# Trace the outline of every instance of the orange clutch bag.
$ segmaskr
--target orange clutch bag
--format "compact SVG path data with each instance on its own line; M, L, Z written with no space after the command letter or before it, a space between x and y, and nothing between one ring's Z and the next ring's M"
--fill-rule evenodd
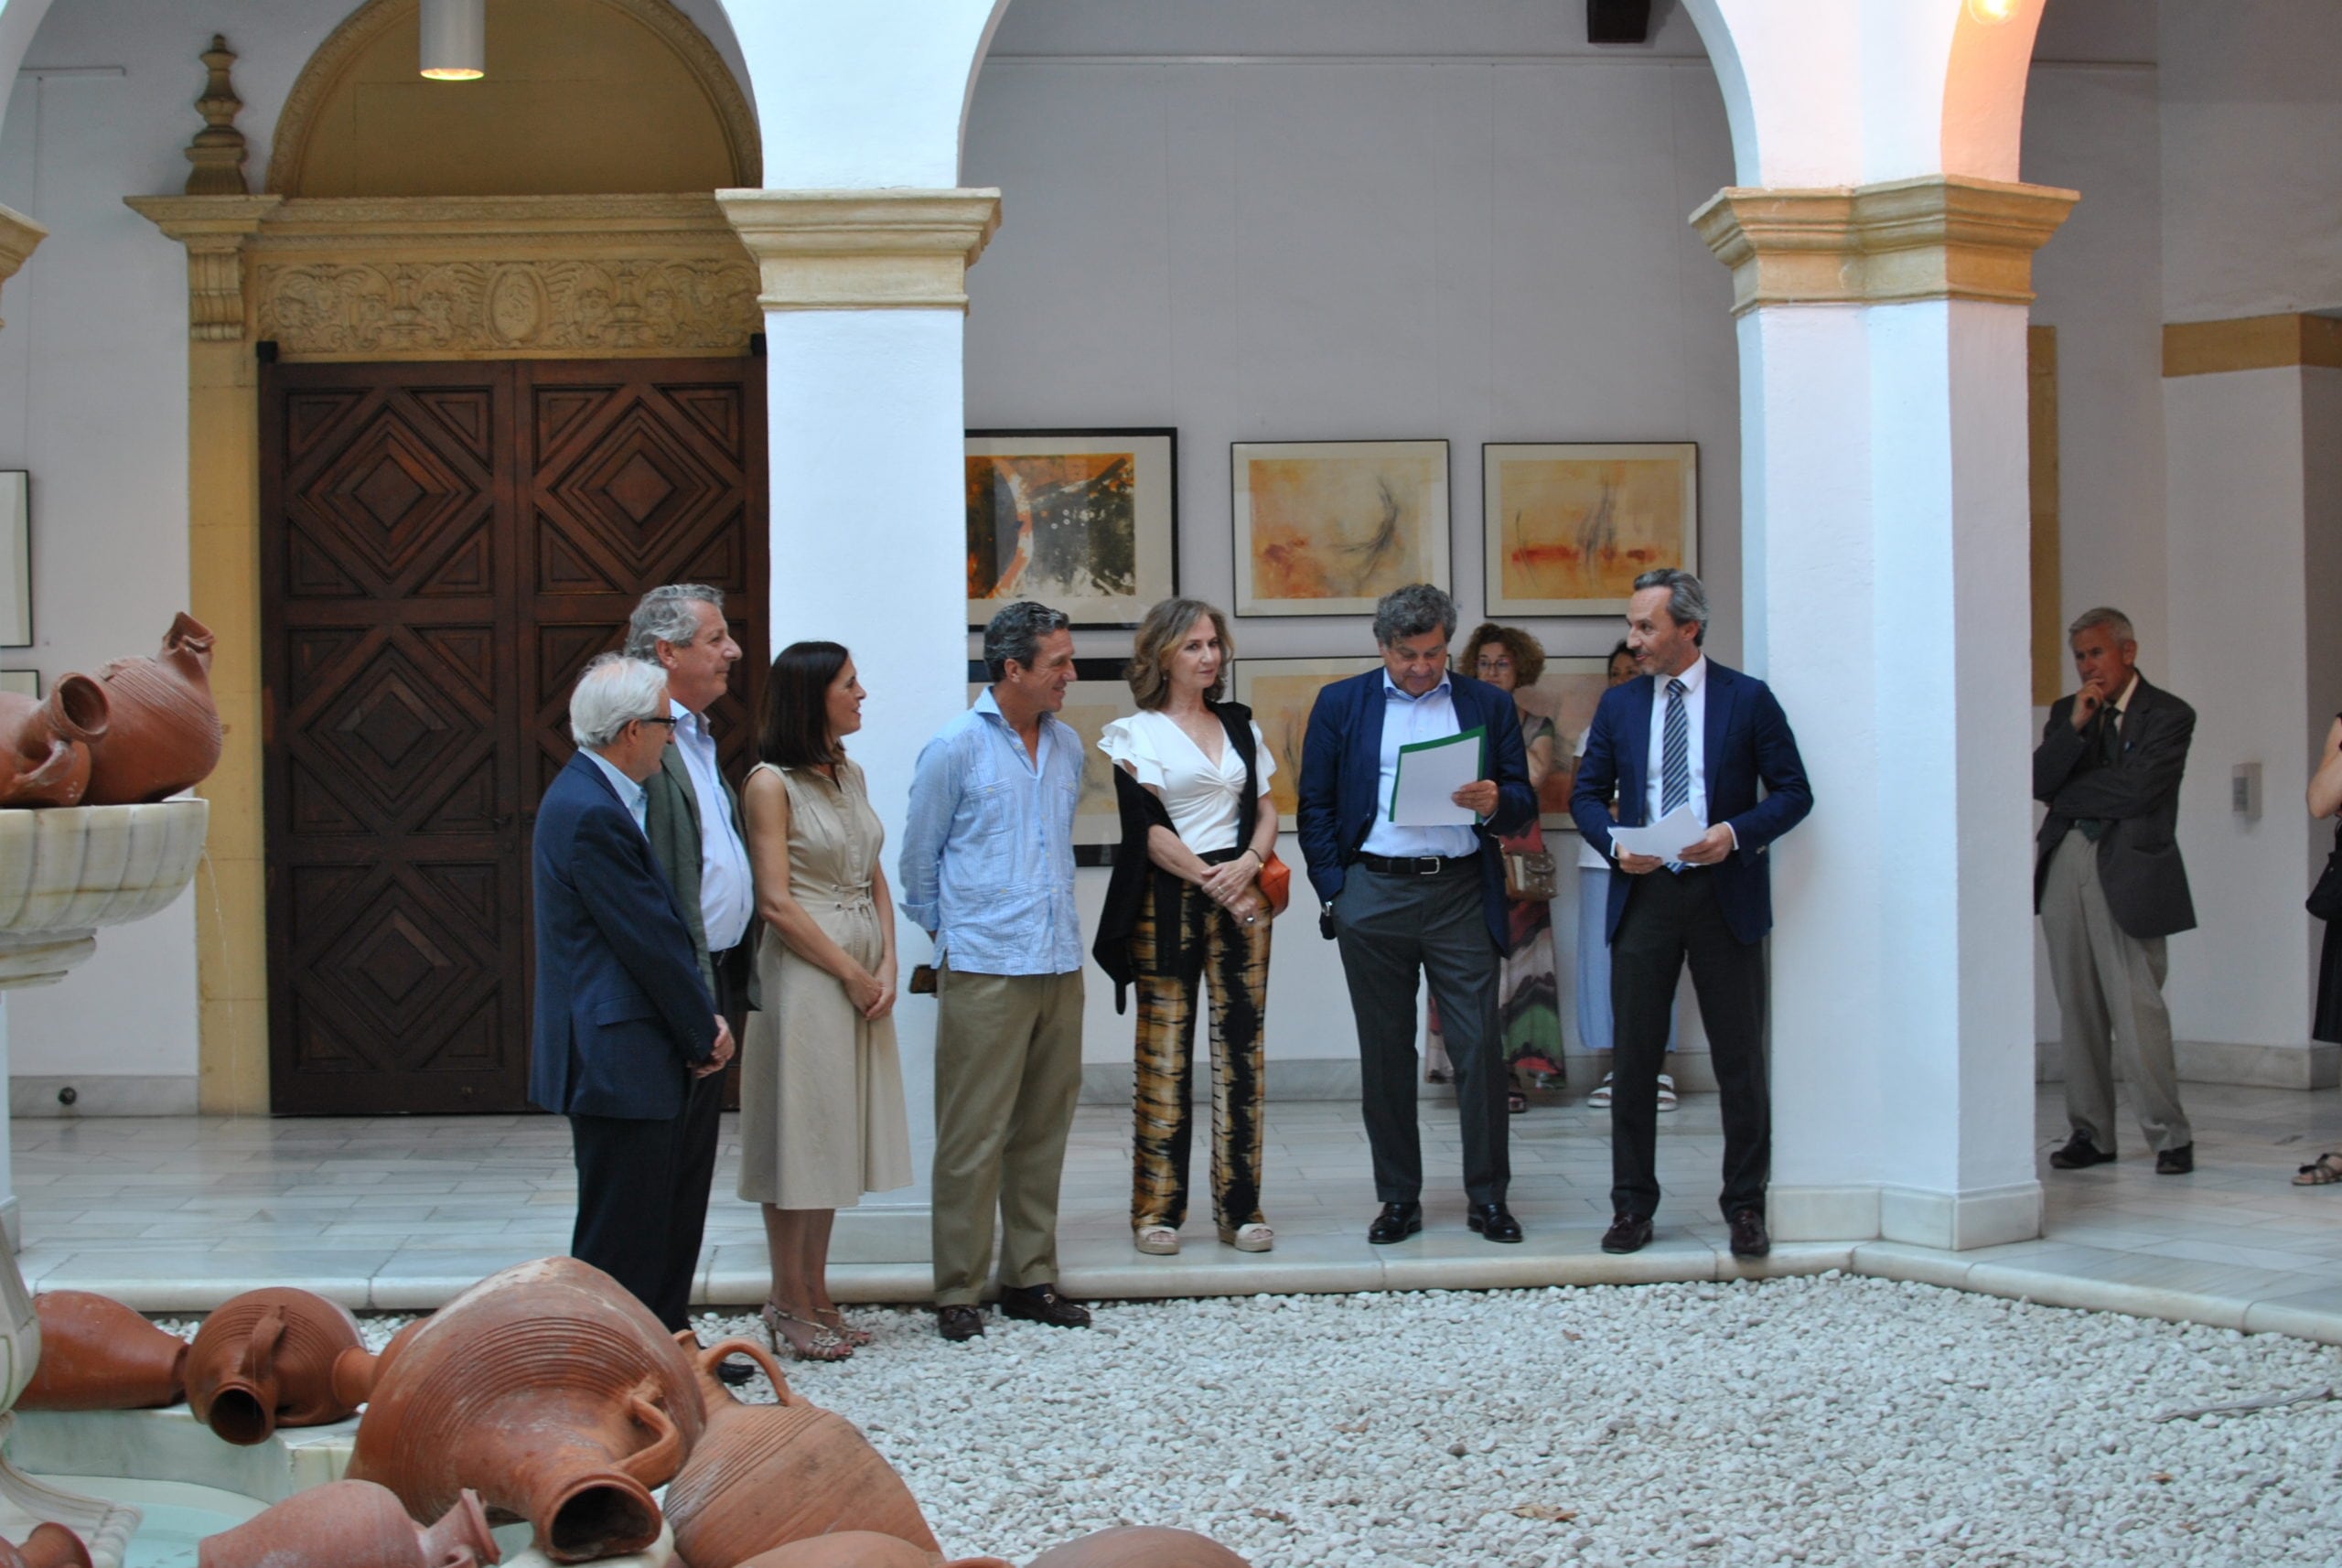
M1284 914L1289 905L1292 881L1290 868L1272 850L1256 877L1256 884L1268 903L1273 916Z

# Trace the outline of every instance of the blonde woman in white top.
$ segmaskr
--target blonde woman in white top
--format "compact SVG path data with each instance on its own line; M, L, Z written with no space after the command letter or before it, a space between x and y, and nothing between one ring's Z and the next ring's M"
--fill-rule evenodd
M1274 764L1247 709L1220 701L1232 649L1221 612L1198 601L1175 598L1155 606L1138 630L1127 676L1141 712L1107 726L1099 746L1115 762L1123 837L1093 954L1115 982L1118 1012L1127 984L1138 988L1132 1221L1139 1251L1176 1253L1187 1201L1191 1125L1187 1106L1198 1004L1208 994L1213 1070L1212 1206L1219 1240L1241 1251L1268 1251L1274 1239L1259 1206L1262 1140L1262 1028L1272 913L1258 879L1273 854L1279 820L1267 797Z

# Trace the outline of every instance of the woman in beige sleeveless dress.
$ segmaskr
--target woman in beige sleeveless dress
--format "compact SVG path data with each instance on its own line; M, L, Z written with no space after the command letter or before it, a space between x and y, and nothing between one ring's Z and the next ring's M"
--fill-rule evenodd
M771 666L759 757L740 791L764 933L757 958L764 1008L751 1015L743 1052L740 1197L763 1205L773 1284L762 1314L775 1349L802 1359L841 1359L869 1337L847 1326L826 1289L826 1260L834 1210L856 1205L862 1194L910 1185L909 1139L892 1012L897 995L893 905L880 863L884 830L868 802L863 771L845 758L842 737L859 730L863 692L847 650L832 642L799 642L783 650Z

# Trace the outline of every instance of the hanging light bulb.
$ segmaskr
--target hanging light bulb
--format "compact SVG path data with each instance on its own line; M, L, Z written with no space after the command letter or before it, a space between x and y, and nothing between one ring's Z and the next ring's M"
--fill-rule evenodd
M471 81L485 75L485 0L420 0L420 72L424 78L442 81Z

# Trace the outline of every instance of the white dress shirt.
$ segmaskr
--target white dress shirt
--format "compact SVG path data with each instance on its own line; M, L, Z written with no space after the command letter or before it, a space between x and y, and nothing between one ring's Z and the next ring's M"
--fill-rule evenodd
M754 913L753 884L746 849L734 823L732 809L722 785L715 744L704 717L671 699L671 711L676 719L675 742L693 782L698 809L701 843L701 901L704 934L710 953L721 952L736 945L745 938Z
M1386 668L1381 677L1385 703L1374 823L1361 845L1363 852L1391 858L1420 856L1462 857L1476 854L1478 841L1470 826L1404 826L1390 822L1390 805L1395 787L1401 749L1404 745L1451 737L1461 732L1452 699L1452 679L1444 673L1435 688L1417 698L1395 684Z
M1654 695L1649 742L1646 795L1646 823L1657 823L1662 816L1664 749L1669 682L1680 680L1686 688L1682 700L1688 725L1689 809L1703 827L1710 824L1704 752L1705 689L1708 663L1703 653L1678 676L1653 675Z
M647 832L647 794L643 786L629 778L597 752L587 747L583 754L599 768L610 783L639 830Z

